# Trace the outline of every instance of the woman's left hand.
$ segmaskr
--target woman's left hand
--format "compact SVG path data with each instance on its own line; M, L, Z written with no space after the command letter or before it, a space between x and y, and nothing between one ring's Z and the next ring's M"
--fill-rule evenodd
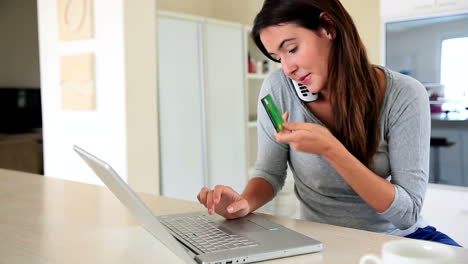
M281 142L288 143L293 149L297 151L315 154L324 155L330 152L339 142L328 129L320 125L309 123L290 123L286 122L283 123L284 129L280 132L275 134L277 142ZM285 119L287 121L287 114L284 115Z

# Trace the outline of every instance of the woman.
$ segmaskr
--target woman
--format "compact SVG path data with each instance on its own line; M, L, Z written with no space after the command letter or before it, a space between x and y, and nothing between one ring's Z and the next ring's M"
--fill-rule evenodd
M259 97L271 94L284 114L284 130L276 134L263 107L258 107L258 156L253 176L241 196L228 186L217 186L212 190L203 187L198 196L199 201L207 207L210 214L217 213L229 219L245 216L271 200L280 190L284 183L288 164L294 176L296 197L300 200L302 217L313 221L415 238L437 241L448 244L459 246L455 241L426 224L420 214L427 186L429 166L430 114L427 94L423 86L415 80L382 67L371 65L352 19L338 0L265 0L262 9L255 19L252 36L258 47L266 56L282 65L282 69L272 73L264 83ZM305 85L310 92L319 94L318 100L304 103L296 94L290 79Z

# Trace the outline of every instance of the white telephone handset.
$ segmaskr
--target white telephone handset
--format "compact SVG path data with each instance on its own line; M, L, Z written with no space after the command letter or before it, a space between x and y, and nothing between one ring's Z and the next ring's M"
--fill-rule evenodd
M295 90L298 96L302 101L307 102L311 102L317 100L318 96L318 93L313 93L308 90L306 86L291 79L292 82Z

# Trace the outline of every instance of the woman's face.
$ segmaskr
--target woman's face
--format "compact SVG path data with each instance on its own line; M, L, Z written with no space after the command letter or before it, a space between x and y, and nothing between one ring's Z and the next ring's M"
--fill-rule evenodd
M320 92L324 87L327 81L328 75L328 61L333 38L323 28L317 31L313 31L292 23L278 25L270 26L262 30L260 34L260 38L263 44L272 57L281 61L282 67L285 74L292 79L307 86L308 90L314 93Z

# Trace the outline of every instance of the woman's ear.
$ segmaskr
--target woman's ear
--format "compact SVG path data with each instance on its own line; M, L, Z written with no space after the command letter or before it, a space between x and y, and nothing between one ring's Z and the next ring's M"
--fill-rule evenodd
M320 15L320 19L323 23L324 24L323 28L325 32L324 32L326 37L331 40L335 39L336 35L336 27L334 22L332 18L328 13L324 12L323 11Z

